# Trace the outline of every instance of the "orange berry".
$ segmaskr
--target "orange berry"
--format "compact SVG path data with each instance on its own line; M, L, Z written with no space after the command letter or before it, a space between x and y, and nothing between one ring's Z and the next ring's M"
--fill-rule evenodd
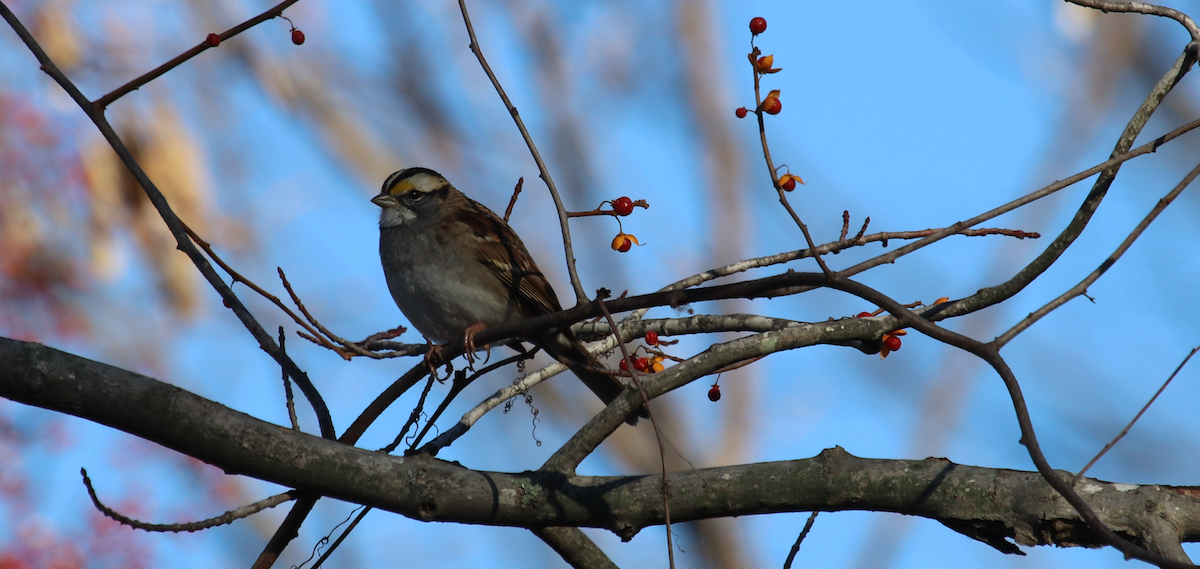
M612 239L611 248L616 251L623 252L628 252L634 244L639 244L635 236L628 234L620 233Z
M781 102L778 97L770 96L762 102L762 110L767 113L774 115L779 113L782 108Z

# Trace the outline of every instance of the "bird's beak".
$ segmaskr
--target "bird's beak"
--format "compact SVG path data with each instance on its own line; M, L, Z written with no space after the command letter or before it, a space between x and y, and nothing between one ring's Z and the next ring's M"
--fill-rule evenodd
M398 205L398 202L395 197L387 194L381 194L371 199L372 203L382 208L392 207Z

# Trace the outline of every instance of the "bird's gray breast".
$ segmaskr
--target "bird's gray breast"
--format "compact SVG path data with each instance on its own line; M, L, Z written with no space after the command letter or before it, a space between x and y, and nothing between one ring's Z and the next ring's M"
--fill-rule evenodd
M497 325L505 320L506 298L496 296L502 290L498 280L468 252L433 238L429 232L412 232L400 227L388 228L381 228L380 255L386 280L394 301L417 331L429 339L440 344L462 337L467 327L477 324Z

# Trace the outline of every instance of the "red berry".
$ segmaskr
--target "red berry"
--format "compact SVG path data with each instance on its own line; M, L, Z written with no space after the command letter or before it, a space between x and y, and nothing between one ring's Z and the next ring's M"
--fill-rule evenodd
M628 371L628 365L627 360L623 359L620 361L619 366L622 371Z
M782 184L782 188L786 191L793 191L796 186L796 182L794 178L789 178Z
M659 339L657 333L653 331L647 331L645 334L644 339L647 344L654 346L658 344Z
M649 361L645 358L636 358L634 361L634 368L640 372L644 372L649 366Z
M900 348L902 343L900 338L897 336L888 336L884 341L884 345L891 351L898 351Z
M753 35L757 35L763 33L767 28L767 23L765 19L761 17L754 17L750 22L749 26L751 31Z
M858 318L862 318L873 317L872 313L863 311L865 312L861 312L854 317Z
M634 206L633 202L630 198L622 196L612 202L614 212L621 216L627 216L631 214Z
M713 384L708 392L708 397L710 401L716 402L721 398L721 394L720 390L719 385Z
M293 29L291 33L291 37L292 41L295 45L302 45L305 41L305 34L301 30L297 29Z
M208 47L216 47L220 44L221 40L220 36L215 33L209 33L206 37L205 43L206 43Z
M769 97L763 101L762 107L764 112L774 115L779 113L782 108L781 101L776 97Z
M745 107L740 107L735 110L735 114L739 119L747 117L748 111Z
M631 249L632 242L626 239L618 246L617 250L622 253L627 252Z

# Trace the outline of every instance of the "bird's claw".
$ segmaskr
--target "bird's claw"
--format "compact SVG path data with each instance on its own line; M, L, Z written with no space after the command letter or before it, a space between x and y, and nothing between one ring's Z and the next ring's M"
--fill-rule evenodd
M489 326L483 323L477 323L470 326L465 330L464 337L464 348L465 354L469 367L473 368L475 360L474 354L477 350L474 340L475 335ZM488 350L487 355L484 360L485 364L490 358L490 350Z

